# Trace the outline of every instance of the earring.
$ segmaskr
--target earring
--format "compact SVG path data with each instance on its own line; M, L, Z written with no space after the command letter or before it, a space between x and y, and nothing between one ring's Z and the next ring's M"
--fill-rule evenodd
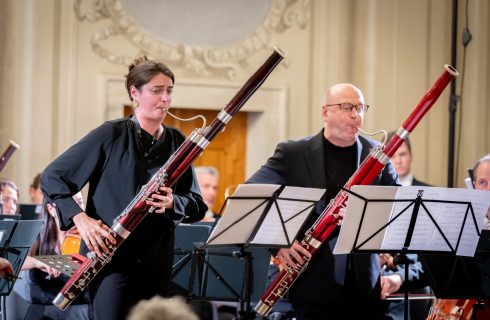
M139 106L139 102L137 100L133 100L132 104L134 108L137 108Z

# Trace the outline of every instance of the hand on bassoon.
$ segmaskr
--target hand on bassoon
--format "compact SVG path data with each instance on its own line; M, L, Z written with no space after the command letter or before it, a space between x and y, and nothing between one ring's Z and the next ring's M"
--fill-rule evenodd
M80 212L80 213L74 216L72 220L75 224L82 238L90 251L96 252L97 256L102 257L104 253L108 254L109 250L104 242L104 238L107 238L112 244L116 244L116 239L109 233L110 227L106 225L100 220L96 220L90 217L84 212Z
M159 190L161 192L152 194L151 197L146 199L146 203L149 205L156 207L155 213L164 213L166 208L169 209L173 208L173 198L172 189L167 187L160 187Z
M280 268L283 268L287 266L294 268L297 267L297 263L302 264L305 262L302 257L305 256L311 259L311 254L304 248L300 245L298 241L295 240L292 246L288 250L287 248L279 250L276 256L280 262Z

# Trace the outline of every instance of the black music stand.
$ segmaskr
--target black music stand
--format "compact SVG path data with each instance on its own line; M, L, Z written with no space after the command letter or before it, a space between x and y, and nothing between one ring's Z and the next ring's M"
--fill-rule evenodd
M201 284L203 277L203 265L198 266L197 264L193 265L193 260L198 259L193 255L198 254L197 246L199 246L204 242L205 242L211 230L211 225L207 224L179 224L175 230L175 240L173 265L171 277L171 293L186 295L187 299L191 300L200 295L201 286L194 288L196 272L199 279L197 283ZM193 266L198 269L195 270L191 269L192 265Z
M275 247L279 248L290 247L301 227L325 192L325 189L304 188L265 184L245 184L237 187L233 196L226 199L220 213L225 209L205 244L198 248L202 253L204 249L207 256L207 271L202 288L203 295L210 297L214 300L240 300L240 307L239 318L252 319L251 302L254 294L262 293L265 288L270 261L270 255L265 248ZM230 256L235 258L235 266L227 266L231 261L225 262ZM237 271L244 274L243 280L236 277ZM229 274L227 279L222 274Z
M477 249L474 257L463 257L451 255L436 254L424 254L420 255L423 266L435 295L439 298L448 299L466 299L470 298L478 301L473 306L473 315L475 318L479 311L490 307L484 301L490 299L490 230L482 230Z
M18 275L31 247L38 235L44 222L41 220L22 220L18 221L14 220L0 220L0 231L1 235L0 246L0 256L6 259L12 264L14 271L14 277L0 279L0 290L2 314L2 319L6 320L6 307L5 298L10 294Z
M408 279L408 269L410 262L406 255L410 253L432 253L437 254L450 252L453 256L459 253L460 246L462 241L468 241L469 232L479 236L480 231L471 202L433 199L423 200L424 190L429 194L434 193L436 198L441 194L434 191L442 188L420 187L403 187L406 191L417 192L416 198L401 199L397 197L398 187L356 186L351 190L343 189L350 194L349 199L348 210L352 203L354 208L362 207L362 215L348 214L344 220L337 245L333 253L380 253L384 252L401 255L405 268L405 279ZM428 207L430 203L452 205L454 211L459 205L463 217L458 220L453 220L452 225L439 226L442 219L432 214ZM431 233L436 233L438 238L447 247L435 247L429 241ZM408 286L405 286L404 295L404 318L408 319L409 306L408 301ZM388 220L382 219L374 222L366 223L367 217L375 218L377 214L387 214ZM432 222L434 228L429 228L423 223L417 220L425 215L427 221ZM385 245L386 240L390 240L398 236L398 241L392 241L390 245ZM424 244L412 240L416 238L425 238ZM364 191L373 198L369 199L359 193ZM450 228L458 230L450 232L452 236L447 235ZM396 208L397 203L406 203L398 208ZM467 229L467 220L470 225ZM346 246L350 249L345 252ZM441 229L446 228L446 233Z
M234 248L222 248L204 249L200 248L208 236L211 229L210 225L195 224L187 225L181 224L175 230L176 235L174 261L172 273L171 294L184 295L189 303L193 300L240 302L239 317L246 317L245 305L248 296L253 301L258 301L257 296L265 290L267 272L271 256L265 248L253 248L240 252ZM248 279L253 279L249 284ZM237 275L244 275L238 278Z

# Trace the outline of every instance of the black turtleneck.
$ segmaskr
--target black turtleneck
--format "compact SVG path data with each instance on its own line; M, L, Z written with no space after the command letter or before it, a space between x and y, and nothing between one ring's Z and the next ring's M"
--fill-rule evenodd
M327 200L335 197L340 190L345 184L355 171L356 165L356 157L357 153L356 143L348 147L339 147L334 145L325 138L323 139L325 166L325 174L327 185Z

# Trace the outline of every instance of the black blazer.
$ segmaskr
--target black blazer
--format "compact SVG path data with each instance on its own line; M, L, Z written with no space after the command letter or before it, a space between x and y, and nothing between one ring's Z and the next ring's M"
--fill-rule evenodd
M413 186L432 186L428 184L419 180L418 180L414 177L413 176L412 185Z
M300 140L282 142L277 146L274 155L246 182L251 183L267 183L303 187L326 188L326 184L323 139L323 129L318 134ZM335 303L344 299L344 282L348 263L347 255L336 255L332 254L338 235L338 229L330 237L313 258L306 270L291 288L289 298L293 303ZM352 257L351 264L356 276L359 290L362 294L379 298L379 261L377 255L367 254L357 254ZM357 167L368 156L370 150L378 143L360 136L356 141L357 151ZM390 161L381 173L377 175L373 184L388 185L397 185L396 174ZM330 199L322 199L318 204L314 212L305 224L305 230L313 224L326 206ZM302 234L297 238L302 238Z

